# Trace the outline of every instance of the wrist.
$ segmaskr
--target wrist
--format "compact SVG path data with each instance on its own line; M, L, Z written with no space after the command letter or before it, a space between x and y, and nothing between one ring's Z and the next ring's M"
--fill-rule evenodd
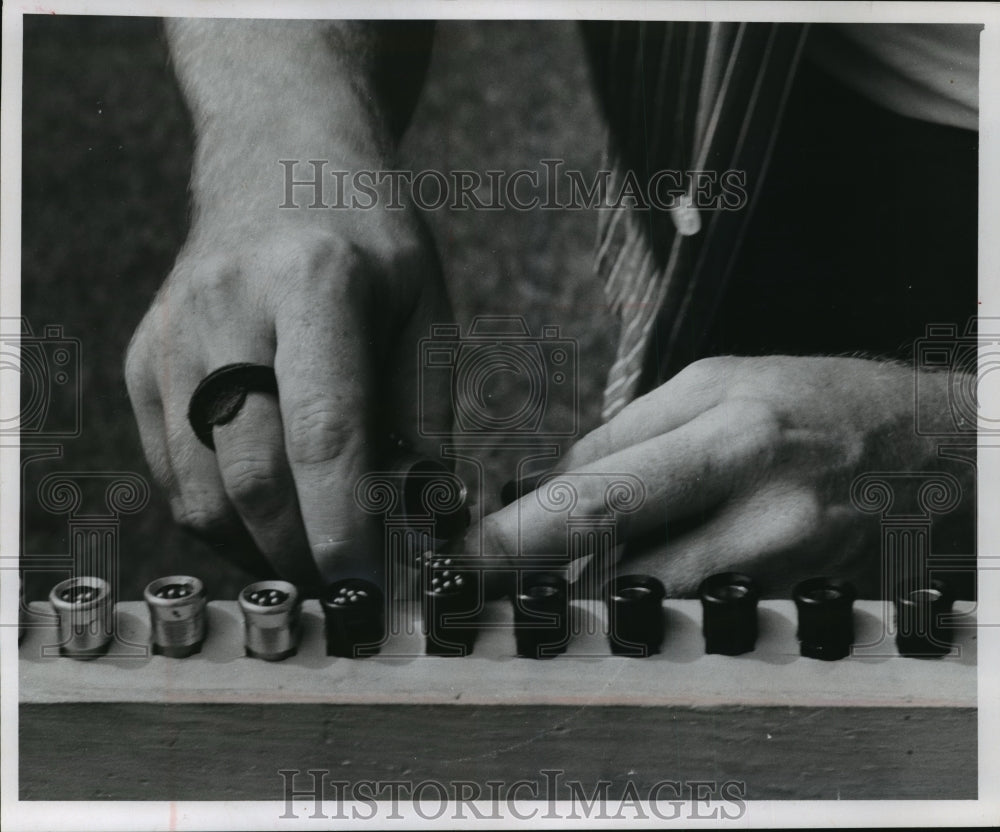
M292 160L307 168L309 160L323 160L328 168L346 170L384 168L392 149L386 118L376 97L370 57L372 33L366 24L322 23L303 21L175 20L167 22L167 31L178 76L195 123L196 137L192 184L195 209L224 214L236 195L240 212L275 209L282 202L283 174L280 160Z

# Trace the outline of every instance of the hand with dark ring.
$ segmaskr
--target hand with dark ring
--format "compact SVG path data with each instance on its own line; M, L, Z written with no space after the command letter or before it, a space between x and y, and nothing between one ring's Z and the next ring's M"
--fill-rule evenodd
M319 147L356 169L381 168L415 104L423 62L430 55L431 25L407 27L407 50L393 49L394 28L354 21L272 21L171 18L164 23L172 61L195 124L191 227L172 269L130 342L124 377L152 475L165 492L177 523L262 578L261 564L309 593L343 577L377 578L384 571L383 534L376 517L358 507L354 486L381 465L382 438L393 432L412 441L415 453L437 457L451 421L450 387L446 380L423 383L415 365L433 324L450 323L452 316L433 239L404 184L370 210L320 211L282 209L280 159L310 159ZM383 78L407 77L409 96L381 96ZM309 166L303 160L287 175L300 180ZM420 436L419 420L433 429Z
M248 392L259 392L278 396L277 381L273 367L246 363L224 365L212 372L201 381L191 398L188 411L188 419L195 434L206 447L214 451L215 446L212 434L214 426L227 424L237 415L244 405Z

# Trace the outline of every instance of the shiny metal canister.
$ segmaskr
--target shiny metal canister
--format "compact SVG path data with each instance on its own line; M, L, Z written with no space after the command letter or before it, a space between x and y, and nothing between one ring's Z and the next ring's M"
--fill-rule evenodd
M199 652L205 637L206 629L206 593L202 582L195 577L174 575L156 579L148 584L144 591L144 597L149 609L151 625L153 653L173 658L183 658Z
M253 583L244 588L239 595L238 602L244 616L245 626L245 651L247 656L269 661L279 661L296 654L301 630L301 596L293 584L279 580L266 580Z
M58 617L59 649L62 655L84 660L91 659L104 654L107 650L113 634L113 602L110 585L101 578L85 576L72 578L56 584L50 592L49 601Z

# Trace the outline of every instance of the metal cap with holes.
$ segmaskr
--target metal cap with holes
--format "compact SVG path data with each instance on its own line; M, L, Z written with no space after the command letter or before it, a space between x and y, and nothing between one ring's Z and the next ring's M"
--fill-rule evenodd
M238 596L238 603L244 616L245 630L245 651L247 656L268 661L279 661L294 655L297 651L301 628L301 596L293 584L280 580L266 580L253 583L244 588Z
M60 654L82 660L92 659L107 652L113 633L113 602L110 585L101 578L86 576L72 578L56 584L50 591L49 600L58 618L59 644Z
M372 582L357 578L350 578L331 583L320 600L325 618L325 627L327 655L351 658L363 658L377 653L385 637L385 607L384 596L380 588Z
M160 577L149 583L144 590L144 598L149 609L153 650L155 654L176 658L184 658L200 651L206 634L206 595L203 583L198 578L180 575Z
M479 591L476 573L464 570L449 556L438 556L427 559L422 577L423 585L423 599L422 612L426 654L438 656L466 656L472 652L476 638L475 617L479 609Z

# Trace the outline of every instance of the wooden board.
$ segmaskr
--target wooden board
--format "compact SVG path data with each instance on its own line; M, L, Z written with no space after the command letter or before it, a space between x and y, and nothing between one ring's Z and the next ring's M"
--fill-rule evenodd
M857 655L836 663L799 658L793 604L776 600L761 603L758 649L742 657L705 656L697 601L667 601L667 639L662 654L644 660L610 656L603 632L603 610L597 605L576 606L576 635L567 654L546 662L515 657L509 604L489 604L474 655L463 659L422 657L419 621L403 610L403 626L379 656L359 661L325 656L321 614L314 602L306 602L300 654L276 665L243 657L241 615L232 601L209 604L209 636L201 654L180 660L142 654L149 635L145 605L125 602L117 610L119 642L104 658L89 662L43 656L43 646L56 640L42 620L48 605L38 603L20 651L20 792L22 799L282 799L281 769L321 769L342 780L434 779L442 783L532 780L544 784L543 769L558 769L590 791L603 779L620 791L626 781L643 790L662 780L744 781L747 799L974 798L977 790L976 637L972 604L962 605L957 654L940 660L901 659L884 632L882 603L860 601L855 608Z
M281 770L326 770L329 780L441 782L454 798L460 781L478 783L487 796L487 780L501 781L500 796L517 780L528 779L545 788L545 770L562 770L560 798L569 799L566 781L579 781L589 795L601 779L611 782L610 796L619 795L630 781L643 797L660 780L746 783L746 799L976 799L976 721L974 709L763 707L698 708L404 705L389 706L297 704L293 705L77 703L21 706L20 796L22 800L283 800ZM309 778L303 773L296 782L299 789L309 788Z

